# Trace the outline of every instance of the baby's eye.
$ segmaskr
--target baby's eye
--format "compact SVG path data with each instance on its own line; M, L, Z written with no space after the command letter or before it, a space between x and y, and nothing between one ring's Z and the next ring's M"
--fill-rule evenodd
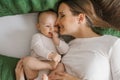
M53 26L56 28L59 26L55 25Z
M48 24L46 27L50 27Z

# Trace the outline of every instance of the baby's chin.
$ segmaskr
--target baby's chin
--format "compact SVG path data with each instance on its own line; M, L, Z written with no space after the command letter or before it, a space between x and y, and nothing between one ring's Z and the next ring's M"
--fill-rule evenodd
M48 38L52 38L52 36L47 36Z
M45 35L46 37L51 38L53 37L50 35Z
M51 36L53 36L51 32L49 32L48 37L51 38L53 37Z
M51 38L52 38L52 34L48 34L48 35L45 36Z

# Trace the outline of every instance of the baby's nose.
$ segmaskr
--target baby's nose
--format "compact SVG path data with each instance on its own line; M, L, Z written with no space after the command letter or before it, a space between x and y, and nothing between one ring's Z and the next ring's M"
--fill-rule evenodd
M50 31L53 32L54 31L54 27L50 27Z

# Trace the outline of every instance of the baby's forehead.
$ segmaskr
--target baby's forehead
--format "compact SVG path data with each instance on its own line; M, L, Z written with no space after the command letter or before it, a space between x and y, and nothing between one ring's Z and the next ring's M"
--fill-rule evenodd
M39 23L55 23L55 22L57 19L57 15L53 14L53 11L52 13L50 12L46 12L42 13L39 17Z
M42 13L39 17L39 22L44 21L50 21L48 20L56 21L57 17L55 14L47 13Z
M46 11L48 12L43 12L39 14L39 18L45 16L52 16L57 17L57 14L56 13L51 11Z
M54 15L49 13L46 13L42 14L39 18L39 23L44 24L53 24L51 25L55 24L55 23L57 19L58 18Z

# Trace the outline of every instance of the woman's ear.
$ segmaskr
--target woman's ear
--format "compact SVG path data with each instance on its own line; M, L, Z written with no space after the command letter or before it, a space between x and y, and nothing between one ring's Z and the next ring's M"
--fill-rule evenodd
M81 13L78 15L78 21L79 23L84 22L85 18L85 14Z

